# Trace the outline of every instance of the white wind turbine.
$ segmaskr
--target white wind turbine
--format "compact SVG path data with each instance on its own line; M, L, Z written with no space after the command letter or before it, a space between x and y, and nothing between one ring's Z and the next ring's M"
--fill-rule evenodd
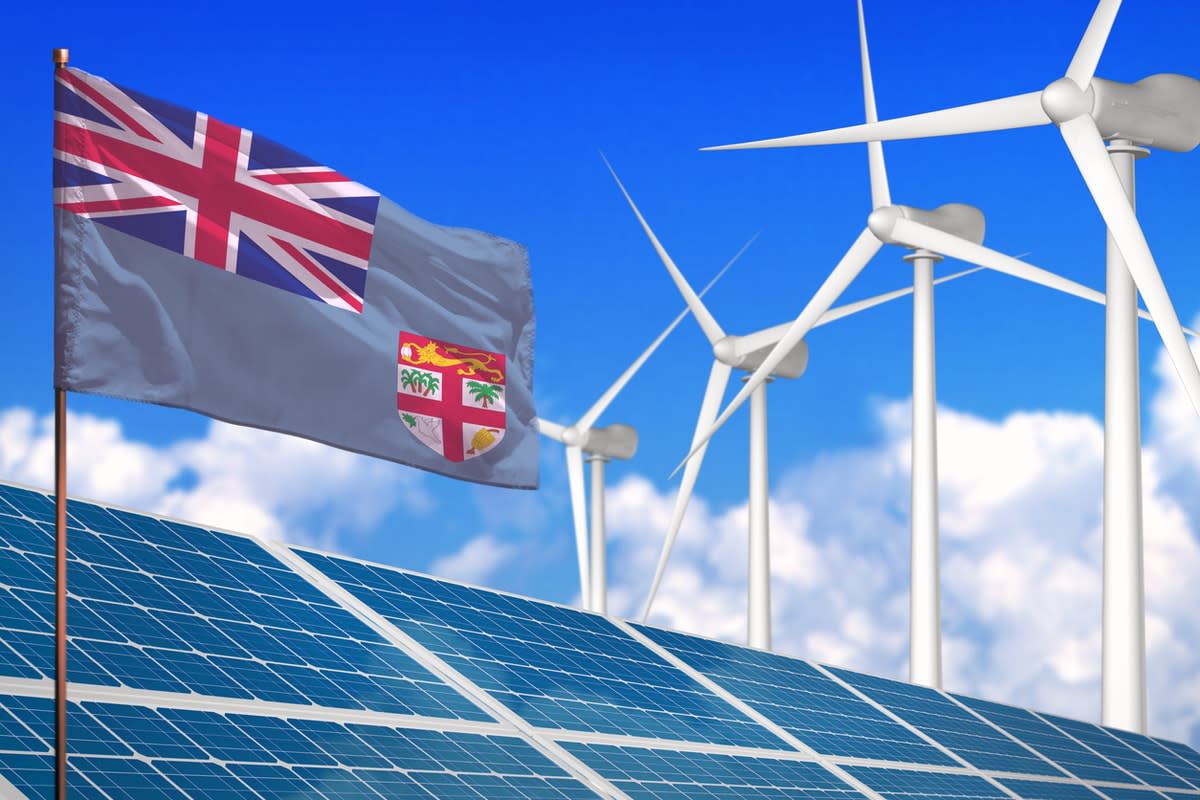
M1136 295L1139 290L1193 407L1200 413L1200 372L1134 211L1134 158L1147 153L1143 146L1188 153L1200 144L1200 81L1181 75L1155 74L1130 85L1096 78L1095 71L1122 0L1100 0L1065 75L1039 91L933 112L828 131L732 145L720 149L782 147L919 138L1056 124L1108 228L1106 343L1104 532L1105 536L1102 720L1106 724L1143 732L1146 726L1145 693L1144 597L1142 567ZM801 337L821 308L832 302L870 256L871 243L859 241L794 324L793 339ZM923 246L955 244L960 252L941 247L943 252L964 258L970 249L899 220L876 233L889 233L892 239L920 239ZM769 373L770 357L716 423L720 424Z
M659 240L610 165L609 169L646 234L701 327L712 348L714 358L695 431L697 440L708 428L714 419L733 368L752 373L788 329L787 323L743 336L727 335L690 285ZM748 641L753 648L770 649L769 521L768 517L769 487L767 472L767 423L765 385L759 386L752 398L749 451L749 524ZM648 616L663 575L700 471L705 448L701 447L686 466L642 619ZM821 325L911 293L911 289L905 288L827 311L816 324ZM807 345L799 340L772 370L773 377L798 378L807 366ZM939 283L976 271L972 269L939 279Z
M605 464L609 459L627 460L635 454L638 442L637 430L623 423L596 428L595 423L631 379L690 311L686 306L617 379L574 424L568 426L538 418L537 422L540 433L565 445L568 476L582 600L585 609L604 614L607 610L607 594L605 518ZM585 452L591 464L591 524L590 547L583 469ZM757 238L756 233L722 268L701 291L702 296L725 274Z

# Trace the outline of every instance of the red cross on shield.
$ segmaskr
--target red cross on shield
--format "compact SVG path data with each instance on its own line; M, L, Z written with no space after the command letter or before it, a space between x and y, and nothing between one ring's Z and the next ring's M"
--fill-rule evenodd
M398 411L404 426L421 442L451 461L458 462L477 457L496 448L505 434L506 409L505 356L403 331L399 336L398 369Z

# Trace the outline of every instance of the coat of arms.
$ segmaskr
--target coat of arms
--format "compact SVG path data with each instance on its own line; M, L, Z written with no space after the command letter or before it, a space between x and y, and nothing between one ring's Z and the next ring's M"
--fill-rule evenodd
M449 460L459 462L482 455L496 447L504 436L506 416L505 356L500 354L477 350L403 331L399 339L398 376L398 409L402 422L417 439Z

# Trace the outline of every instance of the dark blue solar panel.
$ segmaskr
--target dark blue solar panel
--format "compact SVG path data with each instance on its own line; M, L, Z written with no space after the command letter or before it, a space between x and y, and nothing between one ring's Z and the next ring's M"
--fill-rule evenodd
M603 777L633 798L680 798L684 797L773 798L791 797L851 800L864 797L861 793L815 762L580 743L571 742L562 745Z
M1200 753L1187 745L1177 742L1169 740L1156 738L1154 741L1161 746L1167 749L1196 770L1200 770Z
M846 766L847 771L886 798L907 798L911 797L974 800L1009 800L1009 796L1000 789L981 778L969 775L858 766Z
M3 748L14 750L26 749L30 752L49 752L54 739L54 707L52 698L8 695L0 697L0 706L12 713L37 739L24 748ZM68 703L68 727L70 734L71 749L78 752L103 755L129 755L132 751L117 739L113 733L101 725L88 713L84 711L75 703Z
M1112 800L1163 800L1164 795L1153 790L1147 789L1141 789L1126 787L1110 787L1106 786L1100 788L1100 791Z
M22 515L31 519L46 522L53 524L55 519L55 509L53 500L43 493L8 485L0 485L0 498L18 511ZM9 513L4 508L0 507L0 514Z
M927 688L834 668L835 674L882 706L980 769L1065 777L1063 772L1002 734L938 692Z
M68 531L70 604L70 679L75 682L161 691L489 721L489 716L249 539L72 500L68 505L72 526ZM11 514L35 514L42 520L52 501L34 492L0 486L0 618L0 675L24 678L53 677L53 540L43 524Z
M222 698L319 705L321 719L259 713L248 703L241 714L88 700L69 706L74 796L86 800L137 800L192 797L201 800L432 797L532 800L593 797L594 793L532 745L518 738L370 724L368 714L347 725L330 716L340 709L491 721L490 716L249 538L71 501L71 681ZM779 739L605 619L577 611L314 553L296 552L535 726L771 749L778 757L559 742L633 798L808 798L847 800L862 796L850 784ZM879 710L880 706L981 770L1030 776L1002 779L1008 792L1035 800L1143 800L1200 796L1200 754L1183 745L936 692L837 669L837 681L804 661L644 627L643 633L822 754L893 761L895 768L841 763L883 797L998 798L1007 794ZM0 485L0 676L42 681L53 675L52 502L44 494ZM51 798L53 717L47 697L0 696L0 776L31 798ZM994 725L1092 786L1034 777L1060 775L1051 764L997 731Z
M1002 784L1026 800L1101 800L1103 796L1083 785L1075 783L1055 783L1051 782L1007 779L1000 779Z
M420 797L429 798L420 786L440 797L507 798L526 800L596 797L593 792L528 743L509 736L460 733L247 714L236 714L114 703L86 703L70 706L72 796L134 800L151 797L232 800L258 795L275 800L304 800L321 797L380 797ZM33 799L52 796L51 699L0 695L0 757L0 774Z
M33 800L52 800L54 793L53 789L54 775L54 760L52 755L6 754L0 759L0 774L18 790Z
M1186 782L1189 788L1200 789L1200 768L1190 761L1182 757L1174 750L1145 735L1112 728L1106 728L1108 733L1118 738L1128 746L1165 768Z
M682 740L785 749L784 743L600 616L305 551L297 553L535 726Z
M637 626L640 631L818 752L825 754L927 764L958 765L955 761L803 661L765 652L649 627Z
M1050 715L1042 714L1042 717L1063 731L1104 756L1149 785L1167 788L1192 788L1189 784L1131 748L1101 727L1093 724Z
M1081 780L1123 783L1137 783L1137 779L1111 762L1049 724L1039 716L1027 710L962 696L955 695L957 699L1062 767Z

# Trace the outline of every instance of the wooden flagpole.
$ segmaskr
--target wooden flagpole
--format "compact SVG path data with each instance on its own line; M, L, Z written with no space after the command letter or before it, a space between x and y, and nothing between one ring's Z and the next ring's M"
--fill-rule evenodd
M66 800L67 796L67 531L66 526L67 480L66 391L55 386L55 539L56 543L55 562L56 583L55 592L55 800ZM57 48L52 51L56 71L65 67L70 56L67 48Z

